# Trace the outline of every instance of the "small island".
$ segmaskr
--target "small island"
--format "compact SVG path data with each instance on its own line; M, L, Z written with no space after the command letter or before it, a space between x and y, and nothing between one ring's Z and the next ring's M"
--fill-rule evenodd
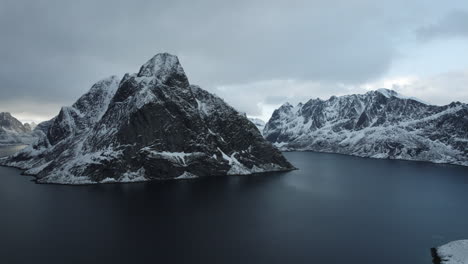
M453 241L451 242L436 248L432 248L431 250L433 258L433 264L468 264L468 240L459 240L457 241Z
M190 83L177 57L167 53L161 53L154 56L141 67L138 73L125 75L121 79L115 76L104 79L93 85L89 92L80 97L72 106L62 108L56 117L39 125L38 138L36 142L15 155L0 160L0 164L25 170L25 174L36 176L39 183L76 184L110 183L123 182L136 182L160 179L185 179L209 176L240 175L276 171L285 171L295 169L275 147L264 139L255 125L243 114L237 111L218 97Z

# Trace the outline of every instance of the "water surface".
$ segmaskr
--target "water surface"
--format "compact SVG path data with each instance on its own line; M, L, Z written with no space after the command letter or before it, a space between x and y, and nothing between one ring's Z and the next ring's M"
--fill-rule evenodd
M341 155L304 152L291 152L284 155L300 170L285 173L175 181L85 186L42 185L33 183L30 177L21 175L19 170L0 166L0 253L1 263L260 263L316 263L431 264L430 248L454 240L468 238L468 168L464 167L417 162L366 159Z

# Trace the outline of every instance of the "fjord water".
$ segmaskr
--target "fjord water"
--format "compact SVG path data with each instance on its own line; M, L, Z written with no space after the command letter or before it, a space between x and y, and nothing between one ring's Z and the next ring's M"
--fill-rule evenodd
M292 152L284 154L299 170L284 173L189 180L82 186L44 185L32 183L32 177L20 175L21 171L11 168L0 167L0 263L318 263L426 264L431 263L430 248L454 240L468 238L468 168L464 167L417 162L367 159L341 155L304 152ZM3 156L12 148L0 150Z

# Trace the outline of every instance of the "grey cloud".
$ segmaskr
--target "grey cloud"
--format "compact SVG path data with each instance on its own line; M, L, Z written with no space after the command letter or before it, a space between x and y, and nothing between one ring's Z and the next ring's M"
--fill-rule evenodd
M36 104L63 105L70 104L99 79L116 74L121 76L127 72L136 72L141 64L157 52L169 52L178 55L191 81L213 91L220 86L254 83L265 80L298 80L328 83L360 83L377 78L386 72L397 55L396 42L407 29L419 26L420 19L434 16L442 11L444 4L430 4L422 0L408 2L403 0L391 1L358 0L272 1L257 0L217 1L213 0L189 1L168 0L160 1L141 0L131 1L108 0L96 1L87 0L75 1L41 0L36 1L0 0L0 112L13 101L18 102L10 111L22 111L31 100ZM278 96L272 92L259 94L260 88L250 87L247 92L260 99L242 107L258 113L258 104L264 101L263 95ZM234 93L225 93L227 101L235 101ZM414 16L416 9L419 16ZM312 89L311 94L318 92Z
M430 25L424 26L416 30L416 33L419 39L424 40L430 40L439 38L456 37L468 37L468 11L462 10L456 10L448 14L436 23Z
M442 73L418 79L407 85L395 85L393 88L397 91L402 93L402 94L414 96L432 104L444 105L456 101L468 103L468 70L456 71Z
M264 101L266 104L270 104L274 105L275 104L279 104L283 103L289 99L285 96L266 96Z
M235 85L220 86L214 89L214 93L226 99L227 102L232 105L240 111L245 112L253 116L260 116L264 115L265 107L272 106L277 106L286 102L293 104L303 103L313 98L319 98L326 99L333 95L339 95L346 94L350 89L338 83L330 82L298 81L296 80L272 80Z

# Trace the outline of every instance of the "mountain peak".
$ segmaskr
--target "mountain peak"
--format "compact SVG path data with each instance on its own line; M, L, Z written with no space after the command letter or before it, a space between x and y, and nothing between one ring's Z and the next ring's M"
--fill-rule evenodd
M181 66L177 57L168 53L158 53L149 60L144 64L142 65L138 74L139 77L145 76L147 77L158 76L160 73L174 70L178 71Z
M7 117L12 117L11 113L7 112L0 112L0 117L4 118Z
M385 88L381 88L374 91L377 92L388 98L395 97L401 99L408 99L416 101L423 104L430 105L430 104L418 98L405 96L393 90Z
M155 77L164 84L171 85L174 80L177 84L181 84L184 86L188 86L188 80L182 67L177 56L167 53L159 53L142 65L137 76L140 77ZM165 83L169 80L172 83Z
M384 88L379 88L381 89L377 89L376 92L378 92L388 98L393 97L397 97L399 94L395 91L390 89Z
M285 108L293 108L293 106L288 102L285 103L279 107L282 108L284 109Z

